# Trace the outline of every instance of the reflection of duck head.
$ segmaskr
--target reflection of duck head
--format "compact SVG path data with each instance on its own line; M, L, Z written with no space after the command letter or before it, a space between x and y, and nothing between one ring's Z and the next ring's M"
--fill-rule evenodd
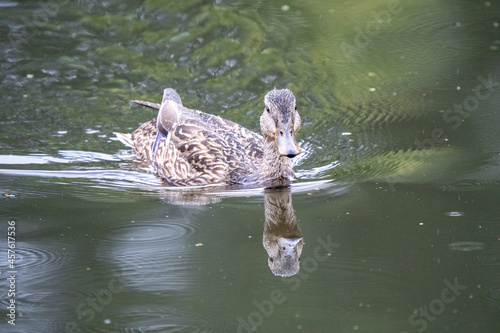
M269 255L268 262L271 271L277 276L291 276L297 274L299 270L299 263L302 251L303 243L302 234L298 225L296 219L292 204L291 192L289 188L281 188L279 189L267 189L264 194L265 202L265 221L263 237L263 245Z

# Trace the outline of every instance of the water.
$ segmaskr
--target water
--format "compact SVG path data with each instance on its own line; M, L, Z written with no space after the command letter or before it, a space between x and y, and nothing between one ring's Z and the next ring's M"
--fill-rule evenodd
M52 1L42 3L0 1L0 127L1 332L496 332L500 330L499 241L500 84L498 3L457 1L452 3L377 1L342 2L206 1L163 2L159 1ZM189 189L170 188L159 181L145 164L113 137L113 132L128 132L155 116L153 110L128 106L131 98L160 102L162 89L168 86L176 87L185 105L225 117L256 131L266 91L287 86L295 93L303 123L298 139L303 153L294 159L297 179L289 190L269 191L259 188L210 187ZM284 231L291 239L301 237L299 271L294 270L297 258L287 261L288 271L272 269L280 259L267 259L277 250L270 245ZM8 259L8 249L15 250L15 261Z

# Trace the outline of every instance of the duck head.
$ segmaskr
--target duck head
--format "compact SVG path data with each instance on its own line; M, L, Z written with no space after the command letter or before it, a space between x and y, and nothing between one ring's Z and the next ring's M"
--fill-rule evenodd
M275 89L267 93L264 99L265 107L264 111L260 119L260 126L264 140L275 142L276 148L279 155L293 158L301 152L296 140L296 135L300 128L301 122L301 118L297 111L295 95L288 89L277 90Z

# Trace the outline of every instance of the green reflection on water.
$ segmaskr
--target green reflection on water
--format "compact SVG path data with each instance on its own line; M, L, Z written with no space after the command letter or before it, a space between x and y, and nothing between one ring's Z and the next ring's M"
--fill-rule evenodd
M1 85L8 97L0 110L2 121L9 124L1 134L2 146L21 151L57 152L60 148L111 152L122 146L111 141L113 131L129 131L154 116L154 112L129 108L128 99L141 99L159 102L163 87L172 86L178 90L187 106L222 115L257 132L263 94L275 87L290 87L298 98L299 110L305 121L299 137L314 144L311 156L301 162L304 168L319 167L341 158L343 168L331 172L332 176L348 173L401 174L394 166L412 160L415 141L424 130L432 131L442 115L437 112L463 100L467 93L457 90L465 78L488 74L487 63L469 59L486 59L492 53L493 31L485 25L494 17L485 4L452 6L431 2L379 1L361 3L292 1L285 5L272 1L214 3L202 1L169 2L149 1L124 4L115 0L102 4L80 2L47 8L46 4L18 4L16 10L22 14L15 18L9 16L8 9L2 15L8 27L20 22L26 27L12 30L4 40L6 61L2 70L7 78ZM338 145L339 133L346 129L362 136L349 145ZM426 163L406 163L405 168L417 167ZM53 135L64 130L68 135ZM439 153L451 156L453 151Z

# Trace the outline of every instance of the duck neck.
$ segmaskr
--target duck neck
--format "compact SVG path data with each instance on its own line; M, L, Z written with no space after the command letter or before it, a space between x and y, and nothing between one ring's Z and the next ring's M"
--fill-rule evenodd
M279 154L276 146L275 139L271 137L264 136L263 141L263 156L262 163L260 167L260 174L262 179L269 180L281 180L288 179L295 176L294 175L291 158L286 157Z

